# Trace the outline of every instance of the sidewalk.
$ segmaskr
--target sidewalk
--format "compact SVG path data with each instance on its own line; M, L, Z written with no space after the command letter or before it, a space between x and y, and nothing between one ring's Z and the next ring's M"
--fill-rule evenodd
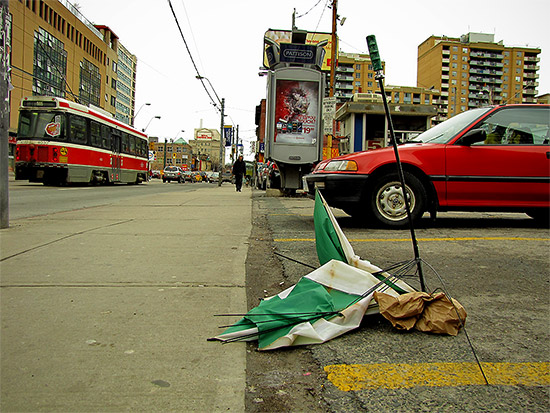
M251 190L245 187L242 193L236 193L233 185L224 185L216 189L189 191L140 198L137 204L122 203L9 222L11 228L0 230L1 330L1 411L244 411L245 371L245 348L244 344L226 345L207 341L225 321L214 314L246 312L245 263L251 226Z

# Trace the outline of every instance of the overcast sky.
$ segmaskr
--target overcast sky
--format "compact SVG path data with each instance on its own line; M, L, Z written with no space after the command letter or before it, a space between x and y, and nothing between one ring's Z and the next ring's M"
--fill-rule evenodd
M438 0L398 0L392 1L338 0L338 16L346 17L344 25L338 27L341 51L353 53L368 53L366 35L376 34L381 57L386 63L386 84L416 87L417 46L431 35L455 37L471 32L492 33L507 46L541 47L538 93L550 93L550 31L548 24L550 0L502 0L498 1L468 0L449 2ZM263 34L269 29L291 30L293 9L296 9L298 28L310 31L330 32L332 10L327 7L331 0L170 0L199 74L208 78L220 98L225 98L227 116L225 123L239 125L240 136L245 143L255 140L254 110L266 93L266 77L257 76L262 60ZM112 29L126 48L138 58L136 97L136 112L146 102L152 104L142 108L136 119L136 127L143 128L149 124L146 133L163 138L183 137L192 140L193 128L202 127L220 129L220 117L196 76L196 70L186 48L167 0L70 0L79 6L84 16L93 23L107 25ZM156 114L162 118L150 121Z

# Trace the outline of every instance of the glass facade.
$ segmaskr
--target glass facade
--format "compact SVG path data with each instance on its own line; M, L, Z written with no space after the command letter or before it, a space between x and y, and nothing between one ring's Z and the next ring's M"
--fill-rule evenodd
M32 87L33 95L43 95L50 96L65 97L66 87L65 80L67 69L67 53L64 48L64 43L40 27L34 34L34 53L33 76L33 85Z
M96 106L100 106L101 82L101 76L99 70L99 68L86 59L84 59L80 64L80 103L85 104L92 104Z

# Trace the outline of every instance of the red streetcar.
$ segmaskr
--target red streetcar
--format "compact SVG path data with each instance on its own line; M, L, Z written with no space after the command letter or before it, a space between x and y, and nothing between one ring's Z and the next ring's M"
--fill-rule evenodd
M147 180L148 166L148 140L147 135L127 125L116 120L109 114L99 108L95 109L57 97L36 96L23 98L19 111L19 119L15 166L15 179L54 185L68 183L140 183Z

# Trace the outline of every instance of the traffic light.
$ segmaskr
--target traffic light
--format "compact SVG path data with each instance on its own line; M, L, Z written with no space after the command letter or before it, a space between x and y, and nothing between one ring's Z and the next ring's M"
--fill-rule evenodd
M381 71L382 69L382 65L376 40L375 35L370 35L366 37L367 41L370 57L373 64L373 67L375 71Z

